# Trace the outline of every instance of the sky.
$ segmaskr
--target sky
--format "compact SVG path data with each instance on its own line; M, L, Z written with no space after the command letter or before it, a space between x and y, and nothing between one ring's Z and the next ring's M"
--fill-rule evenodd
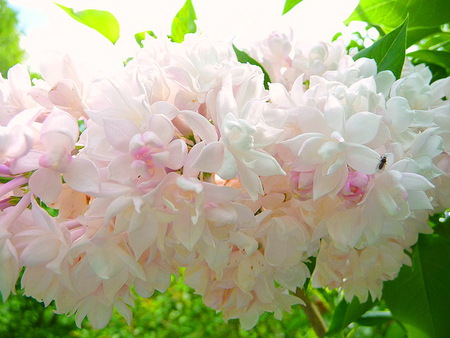
M25 62L34 71L38 71L40 60L51 52L68 53L81 62L101 67L108 67L109 63L121 62L134 53L138 46L133 38L135 33L147 30L153 30L161 35L170 34L171 21L186 0L120 0L60 0L56 2L76 10L93 9L109 10L118 20L121 27L121 36L115 46L97 32L72 19L50 0L8 0L9 5L19 12L19 28L24 34L20 41L29 56ZM265 37L273 30L285 32L292 30L295 40L321 41L330 41L336 32L342 32L348 35L352 31L360 29L364 25L354 23L347 27L341 22L351 14L359 0L304 0L288 13L281 16L285 0L192 0L198 20L197 24L198 30L211 37L223 40L230 40L241 49L247 48L254 42Z

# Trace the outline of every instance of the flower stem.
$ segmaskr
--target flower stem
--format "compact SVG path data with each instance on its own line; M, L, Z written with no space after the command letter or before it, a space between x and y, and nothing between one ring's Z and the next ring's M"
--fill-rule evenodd
M307 316L314 330L319 337L323 337L326 333L327 329L326 325L320 313L318 308L315 303L311 302L311 301L306 294L303 289L297 287L295 294L299 298L304 301L305 305L301 305L304 312Z

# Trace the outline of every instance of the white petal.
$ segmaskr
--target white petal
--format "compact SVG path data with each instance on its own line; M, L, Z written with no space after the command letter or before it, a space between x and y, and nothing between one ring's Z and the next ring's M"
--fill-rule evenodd
M140 129L132 122L124 119L108 118L104 118L104 130L107 138L110 144L117 149L123 152L128 152L129 148L129 144L132 137L137 134L141 133Z
M222 166L223 161L224 157L225 148L223 143L219 141L215 141L206 145L201 151L199 155L193 164L192 164L194 168L200 171L210 172L211 173L219 171Z
M369 174L374 174L378 170L378 166L382 157L375 151L370 148L359 144L353 143L351 144L347 144L346 157L347 164L354 169L362 173Z
M402 176L402 183L407 190L422 191L433 188L435 186L429 182L426 178L418 174L412 173L403 173Z
M218 136L216 131L213 125L203 116L198 113L193 111L183 110L181 114L187 123L198 136L207 143L210 143L218 140Z
M73 158L70 164L68 170L64 174L64 178L70 187L74 190L90 194L94 194L100 192L100 180L99 173L97 168L93 162L87 159L81 158Z
M353 115L347 120L345 124L345 128L344 137L346 142L350 142L354 143L365 144L373 140L377 134L380 124L381 120L381 116L376 115L372 113L366 112L360 112Z
M156 113L157 114L161 114L167 117L171 120L177 116L180 112L178 108L168 102L164 101L157 101L152 104L151 107L152 112Z

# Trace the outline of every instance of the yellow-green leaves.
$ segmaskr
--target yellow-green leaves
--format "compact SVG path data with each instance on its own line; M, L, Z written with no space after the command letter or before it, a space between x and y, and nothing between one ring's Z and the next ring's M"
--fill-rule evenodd
M450 22L450 2L447 0L385 0L360 0L358 5L354 11L345 21L346 25L352 21L363 21L373 25L381 27L385 32L389 32L400 25L409 15L408 34L408 47L422 38L440 30L440 25Z
M197 28L195 23L196 17L195 11L191 0L187 0L184 5L180 10L175 17L172 22L171 31L171 37L172 41L177 42L183 42L185 34L190 33L195 33Z
M299 3L303 1L301 0L286 0L283 10L282 16L288 12Z
M371 46L360 51L354 58L355 60L364 57L374 59L377 63L378 71L391 70L397 79L400 77L405 58L406 42L406 31L408 18L401 25L393 31L383 37Z
M104 36L110 41L115 44L119 38L120 34L120 27L118 22L114 15L107 11L91 9L89 9L77 12L70 8L63 6L59 4L56 4L70 16L77 21L97 31Z

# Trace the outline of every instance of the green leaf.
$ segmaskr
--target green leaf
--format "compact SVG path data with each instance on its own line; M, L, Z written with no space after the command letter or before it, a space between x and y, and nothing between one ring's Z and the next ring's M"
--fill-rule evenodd
M409 21L407 47L411 45L428 35L432 33L440 30L440 26L450 21L450 2L447 0L407 0L360 0L359 4L350 16L343 23L348 24L353 21L363 21L376 26L380 26L384 31L389 32L401 24L409 15Z
M446 23L450 21L450 3L446 0L429 0L425 1L421 0L360 0L359 4L351 15L343 22L347 24L353 21L362 21L385 27L389 27L392 29L400 25L406 18L409 14L410 27L420 27L424 28L435 27Z
M172 41L177 42L184 42L184 36L188 33L195 33L197 28L195 22L196 18L197 19L193 5L191 0L187 0L183 6L172 21L171 32L172 33L171 37Z
M371 46L360 51L354 58L356 60L363 57L374 59L377 63L378 71L391 70L397 79L400 77L405 57L406 43L406 31L408 19L407 17L402 25L397 28L377 41Z
M136 41L142 49L143 46L142 41L146 39L147 36L151 36L155 38L157 38L153 31L142 31L144 32L139 32L135 34L134 35Z
M420 50L406 54L414 59L418 59L422 62L435 64L443 68L450 68L450 52L431 50Z
M304 0L286 0L283 11L282 15L286 14L288 12L294 7L298 4Z
M432 34L440 32L441 30L439 26L430 28L413 27L409 27L407 31L407 47L410 47L411 45L416 44L423 39Z
M438 32L430 35L425 38L418 44L421 49L440 50L450 52L450 32Z
M447 337L450 330L450 293L448 289L450 284L450 235L420 235L418 242L415 246L412 255L412 267L403 266L398 276L395 280L384 283L383 296L394 317L402 323L406 328L410 337Z
M344 298L337 306L330 323L329 328L326 334L328 336L334 335L344 329L348 327L348 325L357 320L365 313L376 304L369 298L367 302L361 303L355 296L351 303L346 302Z
M115 45L120 36L120 26L117 20L114 15L107 11L90 9L76 12L71 8L66 7L56 3L54 3L66 12L70 16L77 21L97 31L104 36Z
M375 326L382 325L391 321L393 321L393 318L391 312L387 311L369 311L366 313L357 320L356 321L357 324L361 326Z
M267 90L268 89L268 85L271 81L269 76L266 71L261 64L246 53L244 51L240 50L233 44L233 49L236 55L239 62L243 63L247 63L260 67L264 75L264 86Z

